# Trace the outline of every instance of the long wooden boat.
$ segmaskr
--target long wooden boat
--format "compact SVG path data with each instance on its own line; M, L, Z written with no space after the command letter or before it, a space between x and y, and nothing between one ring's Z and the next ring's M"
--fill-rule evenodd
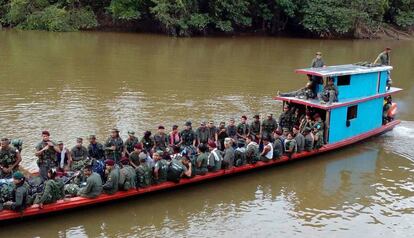
M77 197L60 200L55 203L46 205L41 210L36 204L19 213L7 210L0 211L0 221L11 220L83 207L94 204L99 204L158 191L170 189L181 186L223 177L257 169L268 167L288 162L309 158L315 155L335 150L383 133L393 129L401 121L395 120L383 124L383 102L390 95L402 90L398 88L387 88L387 78L392 67L388 66L339 65L322 68L315 68L296 70L297 73L317 77L334 82L340 92L338 102L328 105L315 100L306 100L294 97L284 97L280 96L273 98L303 110L312 110L320 115L326 126L324 130L325 145L319 149L308 152L295 153L291 158L286 156L267 162L259 162L255 164L247 164L239 167L208 173L202 176L199 175L189 179L181 179L179 183L167 182L145 188L134 189L127 191L120 191L112 195L103 194L93 199ZM321 91L320 87L316 90Z
M381 127L363 134L332 144L328 144L317 150L309 152L302 152L294 155L290 158L286 156L283 156L279 159L266 162L258 162L255 164L248 164L238 167L234 167L231 169L208 173L205 175L198 175L189 179L181 179L179 183L167 182L158 185L154 185L146 188L134 189L127 191L120 191L112 195L103 194L96 198L90 199L92 198L75 197L57 201L56 203L44 205L43 209L39 209L38 205L33 205L22 212L21 213L8 210L0 211L0 221L17 219L44 214L83 207L94 204L99 204L113 201L125 198L137 196L153 192L175 188L185 185L198 183L204 181L215 179L261 168L268 167L292 161L310 158L312 156L338 149L386 132L392 129L401 122L399 120L395 120Z

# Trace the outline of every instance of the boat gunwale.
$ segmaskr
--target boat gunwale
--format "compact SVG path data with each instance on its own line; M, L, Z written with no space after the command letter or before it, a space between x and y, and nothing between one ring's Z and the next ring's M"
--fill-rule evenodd
M27 208L22 212L16 212L9 210L4 210L0 212L0 221L4 221L33 216L82 207L93 204L98 204L139 195L173 188L226 176L256 169L262 168L310 157L319 154L350 145L373 136L381 134L393 129L396 125L400 124L400 120L396 120L380 127L335 143L324 145L322 148L308 152L302 152L294 155L290 158L286 156L282 156L280 159L263 162L260 161L255 164L248 164L226 170L221 170L214 172L210 172L205 175L198 175L192 178L187 179L183 178L178 183L170 182L168 181L157 185L153 185L146 188L132 189L128 191L119 191L112 195L102 194L95 198L90 198L76 197L60 200L55 203L44 205L44 209L40 209L38 205L33 205Z

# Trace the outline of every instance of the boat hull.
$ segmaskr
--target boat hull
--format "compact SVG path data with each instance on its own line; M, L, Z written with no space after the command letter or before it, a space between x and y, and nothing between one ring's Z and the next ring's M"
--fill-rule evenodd
M208 173L202 176L196 176L190 179L181 179L179 183L167 182L145 188L135 189L127 191L120 191L112 195L103 194L98 197L93 199L78 197L71 198L57 201L56 203L45 205L42 210L36 205L32 205L23 212L20 213L8 210L4 210L0 212L0 221L4 221L34 216L82 207L90 205L103 203L125 198L132 197L157 191L165 190L177 187L209 180L253 170L261 168L268 167L292 161L308 158L315 155L335 150L355 143L377 135L379 135L391 130L401 122L399 120L395 120L381 127L336 143L326 145L318 150L316 150L309 152L304 152L296 154L290 158L283 156L277 160L272 160L268 162L259 162L255 164L249 164L226 170L221 170L216 172Z

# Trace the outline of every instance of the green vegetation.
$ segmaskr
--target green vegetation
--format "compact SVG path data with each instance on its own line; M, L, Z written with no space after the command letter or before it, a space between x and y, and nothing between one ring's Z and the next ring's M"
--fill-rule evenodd
M206 35L220 32L229 34L242 33L254 33L277 34L282 32L307 34L319 37L371 37L381 29L387 26L391 26L404 30L411 30L414 25L414 0L346 0L342 1L332 0L99 0L0 0L0 24L4 26L35 30L60 31L73 31L85 29L104 28L118 28L124 30L140 30L162 32L171 35L185 36L198 35Z

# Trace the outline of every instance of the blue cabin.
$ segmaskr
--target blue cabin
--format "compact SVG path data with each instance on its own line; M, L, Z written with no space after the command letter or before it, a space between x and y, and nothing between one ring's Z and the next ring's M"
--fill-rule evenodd
M322 92L324 85L329 79L333 79L334 84L338 87L338 101L331 104L323 104L317 99L302 99L294 97L283 97L279 96L274 99L282 101L302 110L307 110L310 108L319 114L325 123L324 139L327 144L336 143L374 130L383 126L383 107L385 97L401 90L401 89L392 87L387 89L387 82L392 66L365 66L349 64L345 65L330 66L321 68L309 68L296 70L296 73L307 75L310 80L313 77L318 77L321 84L317 85L315 90L318 94Z

